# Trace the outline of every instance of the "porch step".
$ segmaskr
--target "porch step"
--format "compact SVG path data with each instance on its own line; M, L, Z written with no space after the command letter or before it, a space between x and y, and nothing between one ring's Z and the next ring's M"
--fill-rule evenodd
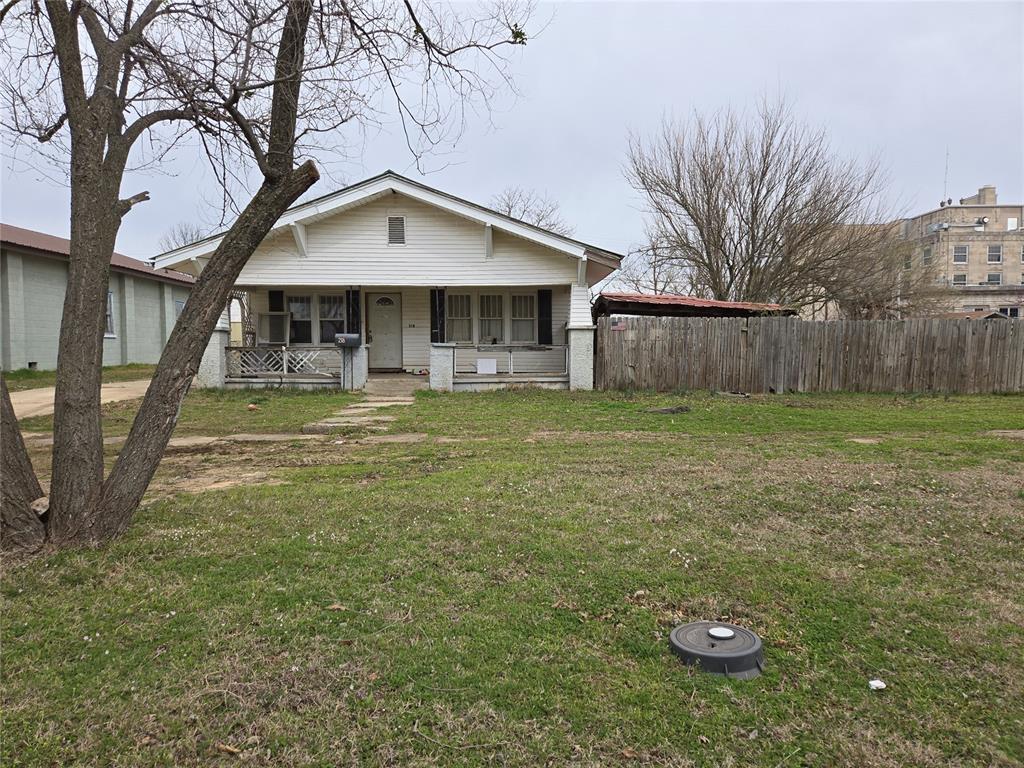
M389 407L414 405L415 401L409 398L389 398L385 399L379 398L373 398L360 402L354 403L346 407L345 411L366 411Z
M371 429L379 428L382 424L396 420L394 416L368 414L363 415L359 414L343 414L321 420L304 426L302 430L304 434L326 434L340 427L362 427Z

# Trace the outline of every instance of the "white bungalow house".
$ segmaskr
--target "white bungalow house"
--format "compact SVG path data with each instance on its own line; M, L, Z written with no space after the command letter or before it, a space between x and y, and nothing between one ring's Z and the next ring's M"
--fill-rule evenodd
M359 389L377 372L429 374L430 388L441 390L482 389L518 384L577 389L592 389L594 336L588 289L619 267L621 255L522 222L389 171L286 211L242 271L236 288L248 298L243 346L228 346L225 333L216 331L200 375L201 383L214 386L329 386ZM155 257L154 265L198 274L221 238L215 236ZM336 346L336 334L350 334L351 351Z

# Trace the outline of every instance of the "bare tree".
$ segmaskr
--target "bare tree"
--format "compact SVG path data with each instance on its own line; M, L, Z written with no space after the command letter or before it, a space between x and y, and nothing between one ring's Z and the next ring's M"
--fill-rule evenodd
M941 282L937 262L915 258L912 246L901 235L899 222L875 227L873 247L852 256L842 268L833 273L832 282L823 284L822 293L829 298L839 316L860 319L896 319L933 314L946 306L949 293Z
M574 230L561 216L559 204L545 195L518 187L510 186L491 199L490 205L494 210L511 217L564 236L573 236Z
M281 214L320 177L312 160L299 161L302 153L316 147L316 138L347 123L374 119L380 94L390 94L412 148L420 151L460 130L465 102L488 98L506 79L500 48L525 42L522 13L501 6L481 17L431 6L335 0L200 0L140 3L52 1L4 7L6 78L0 85L6 125L15 135L37 139L66 170L71 189L71 232L69 271L58 352L50 497L43 500L2 381L3 412L2 545L24 549L103 541L125 530L157 467L213 329L245 262ZM194 135L219 175L230 206L253 168L260 181L203 269L172 332L124 447L105 478L100 414L100 377L105 305L111 255L123 217L150 196L145 192L120 195L128 164L160 163L184 135ZM406 82L417 98L406 97Z
M763 101L753 119L726 110L710 117L696 116L686 125L666 119L659 134L649 141L631 136L627 174L632 186L644 196L659 241L686 275L693 293L707 298L781 303L798 307L828 298L836 298L846 279L857 279L849 266L866 253L876 253L888 236L886 228L873 226L896 218L883 199L887 183L877 161L860 162L839 157L832 151L825 132L799 123L785 104Z
M626 290L637 293L682 295L691 293L689 274L672 250L666 237L656 229L649 225L646 234L646 245L631 250L618 271L613 274L608 287L618 290Z
M204 238L209 233L197 223L189 221L181 221L168 229L159 239L158 246L162 251L168 251L191 244Z

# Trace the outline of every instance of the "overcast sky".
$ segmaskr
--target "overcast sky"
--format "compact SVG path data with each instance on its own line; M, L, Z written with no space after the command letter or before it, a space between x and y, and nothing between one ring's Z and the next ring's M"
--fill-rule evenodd
M751 109L763 94L784 94L804 120L826 126L840 152L864 155L880 152L894 179L894 192L911 212L934 208L942 197L947 146L949 152L948 197L963 198L985 184L997 184L1000 202L1021 202L1024 192L1024 2L802 3L583 3L539 6L539 16L551 22L517 54L513 64L520 97L487 120L471 121L456 151L424 162L432 171L422 181L483 204L506 184L534 188L558 200L580 239L623 253L642 238L643 217L638 200L622 176L628 130L651 133L666 113L681 117L726 106ZM142 259L156 253L159 237L175 221L197 219L208 226L217 220L202 206L217 195L200 159L184 155L174 164L174 175L134 176L125 186L126 193L148 188L153 198L124 219L117 250ZM5 159L1 205L3 222L67 236L68 192L23 164ZM419 177L395 125L368 137L359 158L336 166L310 193L317 195L389 168Z

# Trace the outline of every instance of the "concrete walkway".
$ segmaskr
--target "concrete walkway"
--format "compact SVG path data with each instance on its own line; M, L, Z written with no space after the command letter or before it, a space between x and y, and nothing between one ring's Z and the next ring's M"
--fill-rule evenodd
M54 409L54 399L55 391L54 387L41 388L18 391L10 393L14 410L18 419L51 414ZM109 383L101 386L101 403L107 403L135 399L143 397L149 384L149 379Z

